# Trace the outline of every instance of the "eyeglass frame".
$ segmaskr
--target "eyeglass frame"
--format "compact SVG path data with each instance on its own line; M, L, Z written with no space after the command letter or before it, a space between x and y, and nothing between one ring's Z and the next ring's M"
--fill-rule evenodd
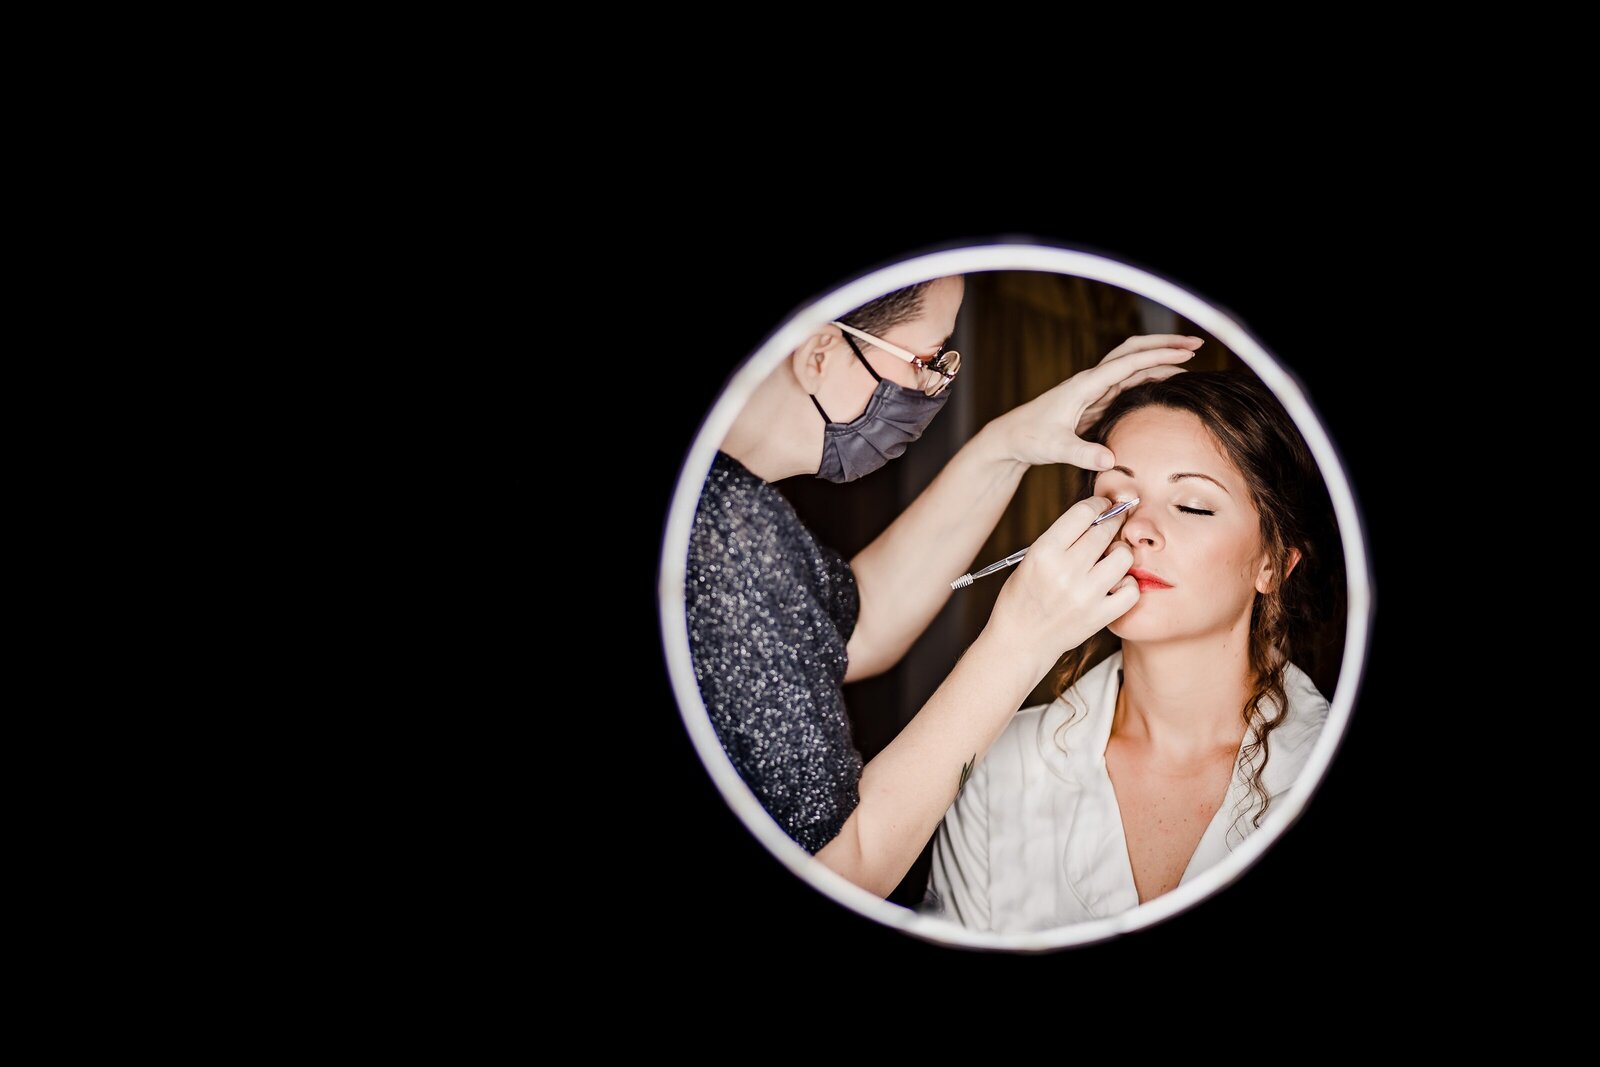
M925 359L907 350L834 319L830 324L871 344L922 370L937 374L943 379L932 393L923 387L922 392L931 398L939 395L947 389L959 370L959 352L942 347L933 357ZM947 372L944 367L953 356L956 362L956 370Z

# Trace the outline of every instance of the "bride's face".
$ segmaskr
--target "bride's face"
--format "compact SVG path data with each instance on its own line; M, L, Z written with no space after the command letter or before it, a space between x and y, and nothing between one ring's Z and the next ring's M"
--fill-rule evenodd
M1142 589L1138 604L1108 628L1127 641L1150 642L1247 632L1254 596L1271 588L1270 562L1260 537L1260 519L1242 476L1198 418L1189 412L1153 406L1138 409L1119 421L1106 442L1118 465L1096 477L1096 494L1118 501L1137 496L1142 502L1130 512L1119 536L1133 548L1133 574Z

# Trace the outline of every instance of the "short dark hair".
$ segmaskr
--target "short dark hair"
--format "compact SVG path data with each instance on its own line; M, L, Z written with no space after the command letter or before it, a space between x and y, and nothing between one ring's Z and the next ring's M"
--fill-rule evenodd
M875 299L840 317L839 321L863 331L880 337L895 326L915 318L922 313L925 291L932 284L930 280L899 289Z

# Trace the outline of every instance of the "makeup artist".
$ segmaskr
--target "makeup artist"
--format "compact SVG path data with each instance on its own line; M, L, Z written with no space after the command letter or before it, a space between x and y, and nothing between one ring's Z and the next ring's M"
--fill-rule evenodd
M918 856L957 794L964 768L983 755L1059 656L1131 609L1139 596L1126 543L1115 542L1122 518L1089 526L1111 503L1097 496L1070 507L1030 548L1006 581L986 627L917 716L866 766L854 746L840 686L894 667L950 597L950 578L969 569L1031 464L1066 463L1101 471L1115 463L1108 448L1078 438L1120 391L1174 373L1201 343L1198 338L1169 335L1133 336L1092 367L989 423L962 447L921 495L881 534L849 562L818 542L771 483L800 474L844 483L874 472L916 440L959 385L960 355L947 349L965 287L955 275L899 289L814 330L758 387L720 446L700 496L692 529L686 585L690 647L699 689L725 751L766 810L794 840L839 874L879 896L889 895Z

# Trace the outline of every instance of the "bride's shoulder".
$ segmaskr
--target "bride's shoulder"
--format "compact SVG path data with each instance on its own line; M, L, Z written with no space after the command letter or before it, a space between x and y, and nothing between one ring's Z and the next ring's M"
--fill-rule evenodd
M1268 766L1269 777L1281 788L1293 780L1307 761L1324 728L1329 712L1329 703L1306 674L1291 663L1285 668L1284 689L1287 698L1288 714L1271 732L1270 741L1272 756Z
M1288 715L1280 729L1299 735L1304 734L1313 738L1321 732L1329 713L1329 703L1309 676L1291 662L1285 668L1283 684L1288 707Z

